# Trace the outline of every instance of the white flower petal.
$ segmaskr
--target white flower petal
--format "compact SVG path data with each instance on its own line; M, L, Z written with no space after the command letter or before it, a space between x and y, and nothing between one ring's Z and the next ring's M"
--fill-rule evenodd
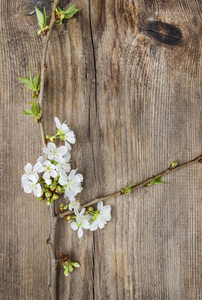
M29 176L27 174L23 174L21 178L22 183L26 182L28 180Z
M58 171L52 170L50 172L51 177L55 178L56 176L57 178L58 173L56 172Z
M59 154L57 154L54 158L55 161L62 164L63 163L65 162L64 158Z
M42 165L44 162L44 156L40 156L37 160L38 163L39 161Z
M44 146L43 151L45 154L49 154L50 152L50 151L46 146L45 148Z
M69 173L71 169L71 167L69 163L64 163L66 164L62 165L63 170L65 170L65 172Z
M37 171L37 173L41 173L45 171L47 169L42 165Z
M110 215L111 207L110 205L107 205L105 206L101 209L102 213L102 214L106 214L109 213Z
M55 119L56 126L59 130L61 128L61 124L58 118L57 117L53 118Z
M83 231L81 227L80 227L78 231L78 236L80 239L83 235Z
M71 227L73 230L77 230L78 228L77 224L74 222L71 223Z
M85 213L85 208L83 208L80 213L80 214L82 217Z
M60 146L58 149L58 154L62 156L64 156L67 152L67 148L64 146Z
M50 174L47 170L43 175L43 179L47 180L45 179L50 178Z
M41 185L38 183L34 188L33 192L36 197L40 197L42 194Z
M45 181L47 185L51 185L52 181L50 178L46 178Z
M71 145L65 141L65 146L69 152L71 149Z
M100 219L99 224L100 225L98 225L100 229L103 229L104 228L104 224Z
M29 178L33 183L37 183L37 182L39 178L38 174L36 173L31 175L30 174Z
M32 171L32 167L31 163L27 163L25 167L24 168L25 172L27 172L27 173Z
M68 151L64 157L65 161L65 162L69 162L71 157L70 153Z
M90 227L90 230L93 231L97 230L98 228L98 222L96 221L92 223Z
M101 211L103 207L103 202L101 200L99 203L98 201L97 208L100 212Z
M74 169L76 170L72 169L68 177L69 180L72 180L76 173L78 169Z
M42 166L43 165L39 162L38 162L34 165L33 170L34 172L38 172Z
M85 221L82 221L82 225L84 229L90 229L90 224L87 220L83 220Z
M69 143L74 144L75 144L76 139L74 138L76 137L73 137L67 136L66 139Z
M56 145L54 143L50 142L49 142L47 146L50 151L55 151L56 149Z
M66 133L71 130L69 128L64 122L61 126L62 131L65 133Z
M24 188L24 192L29 194L32 193L33 190L30 185L26 185L22 188Z
M67 178L62 176L61 175L58 181L60 185L65 186L68 182L67 183Z

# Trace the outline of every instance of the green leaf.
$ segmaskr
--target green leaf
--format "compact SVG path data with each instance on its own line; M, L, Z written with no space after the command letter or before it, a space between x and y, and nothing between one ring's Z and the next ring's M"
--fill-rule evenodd
M65 17L65 19L69 19L73 17L72 16L80 10L81 10L81 8L77 9L75 7L76 4L73 4L73 5L68 8L68 9L64 11Z
M27 79L29 78L19 77L18 80L26 85L27 88L31 90L34 90L33 84L32 80Z
M47 26L46 25L46 11L44 6L44 22L43 27Z
M23 114L28 115L33 115L32 111L30 110L25 110L21 113Z
M42 30L43 30L45 26L44 25L45 20L44 17L43 13L36 7L38 6L35 6L36 13L38 21L38 23Z
M58 12L62 13L62 9L58 6L56 8L56 14Z
M37 74L34 78L32 82L33 82L33 84L35 91L39 91L40 85L40 74Z
M161 181L161 177L159 177L155 179L150 181L151 182L147 183L147 187L149 187L155 184L168 184L168 182L163 182Z
M38 116L38 104L36 103L37 104L32 104L31 110L33 115L36 116Z

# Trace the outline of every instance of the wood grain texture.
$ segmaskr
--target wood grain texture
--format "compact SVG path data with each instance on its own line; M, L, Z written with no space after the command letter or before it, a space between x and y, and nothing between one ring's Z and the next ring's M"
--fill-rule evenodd
M164 1L158 0L80 0L77 5L83 9L66 24L53 30L48 51L45 91L45 128L47 133L53 134L55 129L53 118L57 116L62 121L66 120L76 133L77 141L72 151L72 163L84 176L84 189L80 199L83 204L97 196L115 192L135 180L140 181L166 168L176 159L181 163L200 155L202 134L201 127L200 52L200 6L197 0ZM169 184L138 190L128 196L124 196L108 201L112 208L112 219L103 230L87 233L80 241L65 220L59 221L57 233L57 253L67 253L82 265L66 279L60 267L58 277L59 299L100 299L105 300L140 299L193 300L202 298L200 287L202 262L201 255L201 165L198 164L169 175L165 179ZM16 80L20 76L27 76L29 62L35 74L39 71L42 40L36 35L37 25L35 16L26 16L31 2L21 0L11 1L1 0L0 86L1 104L1 157L1 299L48 299L49 265L46 242L49 232L48 210L45 203L39 203L31 196L25 195L19 184L23 168L28 161L34 163L42 152L38 129L31 118L20 114L27 107L32 95ZM182 41L176 46L165 45L146 35L140 30L140 26L149 20L159 21L176 26L182 32ZM64 5L71 2L63 1Z

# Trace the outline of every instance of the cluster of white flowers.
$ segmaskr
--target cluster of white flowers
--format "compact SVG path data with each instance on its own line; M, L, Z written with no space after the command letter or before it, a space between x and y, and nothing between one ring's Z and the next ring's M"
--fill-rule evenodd
M80 202L75 199L75 198L83 189L81 185L83 178L82 174L77 173L77 169L71 169L70 160L71 157L70 152L71 148L70 144L74 144L76 140L74 133L65 123L61 124L57 117L55 118L57 133L51 137L48 134L47 138L48 142L47 146L42 149L47 158L46 160L44 156L40 156L37 160L36 164L33 167L29 162L24 168L24 173L22 176L22 186L25 192L29 194L33 192L34 196L36 196L39 201L46 200L47 205L49 205L54 201L58 199L60 194L64 194L64 197L68 198L70 202L64 209L64 205L62 203L62 212L68 208L76 215L72 216L68 216L66 220L71 223L71 227L74 231L78 229L78 234L79 238L83 236L83 229L88 229L93 231L99 228L102 229L107 222L111 219L111 208L109 205L103 206L103 202L98 203L96 212L92 207L85 209L84 207L80 212ZM58 138L65 142L65 145L57 147L53 141Z
M103 202L101 200L97 205L97 211L94 211L92 207L90 207L86 213L86 211L84 207L80 212L76 209L74 209L75 214L76 216L76 220L71 222L71 226L73 230L77 230L78 228L78 236L79 238L83 236L83 229L90 229L91 231L95 231L99 227L100 229L104 228L104 226L111 218L111 208L109 205L103 206Z

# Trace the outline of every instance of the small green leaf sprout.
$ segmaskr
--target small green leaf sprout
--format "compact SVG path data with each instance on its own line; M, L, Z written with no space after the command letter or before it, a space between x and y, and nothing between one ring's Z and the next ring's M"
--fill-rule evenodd
M134 182L129 185L129 186L125 188L121 188L121 191L122 193L127 195L130 194L131 191L133 186L138 182L136 181L134 181Z
M29 75L30 79L23 77L19 77L18 80L24 84L25 84L27 88L33 91L33 94L34 102L29 102L31 105L31 110L24 110L22 113L22 114L34 116L35 118L35 122L36 122L41 119L42 113L42 112L39 108L37 103L37 99L39 94L40 88L40 74L38 74L32 79L31 71L31 67L29 64Z
M173 169L177 167L178 166L178 162L176 160L172 162L170 166L170 169Z
M55 15L56 23L61 24L64 19L68 19L72 18L74 14L78 12L81 8L77 9L75 8L76 4L74 4L67 9L68 10L62 10L58 5L56 8L56 12L55 10L56 16Z
M154 185L157 184L168 184L168 182L162 182L161 180L161 176L157 178L153 180L152 180L144 186L149 187Z
M43 35L45 35L49 29L49 27L50 26L46 25L46 11L44 7L44 13L41 12L37 7L38 6L35 6L36 16L37 14L38 23L41 29L38 30L37 33L39 36L42 32Z
M30 79L23 77L19 77L18 80L26 85L27 88L31 90L36 94L38 94L40 89L40 74L38 74L33 78L35 79L32 79L31 70L31 66L29 63L29 73Z

